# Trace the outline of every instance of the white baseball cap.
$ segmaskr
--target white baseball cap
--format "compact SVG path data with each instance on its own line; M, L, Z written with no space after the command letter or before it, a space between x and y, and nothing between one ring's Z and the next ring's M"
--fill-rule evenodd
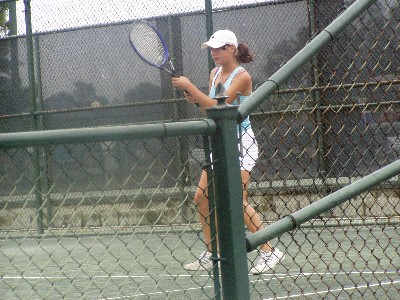
M208 41L202 44L201 48L204 49L208 47L215 48L219 48L224 46L225 45L233 45L237 47L238 45L237 39L235 34L232 31L228 30L218 30L212 35Z

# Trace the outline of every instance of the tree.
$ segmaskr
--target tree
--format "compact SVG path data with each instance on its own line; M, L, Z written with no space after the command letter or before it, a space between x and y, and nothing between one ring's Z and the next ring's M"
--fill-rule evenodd
M124 98L124 103L131 103L161 100L161 87L149 82L140 82L136 88L130 89L125 93ZM132 110L130 114L133 119L137 122L149 121L154 120L159 120L163 118L163 114L166 113L167 106L158 104L139 106Z
M9 28L8 30L8 5L5 3L0 3L0 37L5 36L7 36L8 32Z
M141 82L136 88L130 89L125 93L124 98L125 102L128 103L149 100L160 100L161 98L161 91L160 87L156 85L149 82Z
M97 95L96 90L96 89L93 84L94 83L87 83L82 81L78 81L74 83L74 90L72 91L72 95L78 105L78 107L87 107L92 106L92 105L95 101L99 103L101 105L106 105L110 102L109 101L108 99L102 96Z
M282 65L292 58L301 48L305 46L305 42L308 36L308 27L300 27L296 34L294 38L288 39L282 39L272 50L268 55L268 59L264 66L264 74L265 78L268 78L279 69Z
M45 100L44 105L45 109L49 109L53 110L73 108L88 107L92 107L94 102L95 102L101 105L105 105L109 104L109 100L103 96L97 95L96 89L92 83L87 83L82 81L78 81L74 83L74 90L70 93L62 91L50 97Z
M0 98L1 108L0 113L7 113L8 111L7 107L8 99L10 96L10 83L11 85L10 78L11 78L10 73L9 48L9 42L0 40ZM7 35L8 30L8 26L7 22L8 18L8 6L4 3L0 5L0 38Z

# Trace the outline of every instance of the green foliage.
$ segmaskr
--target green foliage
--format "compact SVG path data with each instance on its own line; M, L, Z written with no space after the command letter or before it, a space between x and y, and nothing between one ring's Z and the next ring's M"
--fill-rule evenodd
M278 44L274 47L269 56L266 62L264 67L265 73L265 77L268 78L274 73L285 63L297 53L304 45L304 40L306 40L308 36L308 28L304 26L304 27L299 28L295 38L287 39L282 38Z
M8 5L4 3L2 4L0 4L0 36L5 35L7 34L8 30Z
M135 88L129 90L125 93L124 98L125 102L127 103L131 103L140 101L151 100L160 100L161 98L161 90L160 86L158 86L152 83L148 82L140 82L138 86Z
M50 97L45 100L45 109L57 110L58 109L74 108L96 106L108 105L109 101L106 97L97 95L96 89L92 83L87 83L82 81L78 81L74 83L74 90L70 93L63 91L56 94Z
M21 85L19 70L19 63L16 57L18 53L16 40L4 39L0 39L0 114L11 114L29 111L29 100L28 87Z
M94 83L88 83L80 81L78 81L74 83L74 89L72 93L72 97L74 98L76 103L80 106L86 107L93 106L98 106L94 104L97 103L100 105L105 105L109 104L109 100L103 96L97 95L96 89L93 84Z
M1 43L0 41L0 78L2 73L8 73L9 71L9 64L7 59L6 58L8 54L8 47L7 43ZM7 34L7 30L8 21L7 16L8 7L7 5L3 3L4 4L0 4L0 37Z

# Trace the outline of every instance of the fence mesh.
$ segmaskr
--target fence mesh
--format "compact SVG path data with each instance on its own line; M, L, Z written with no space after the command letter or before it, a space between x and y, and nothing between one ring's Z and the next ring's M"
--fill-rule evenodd
M0 149L0 290L6 299L78 298L97 299L217 299L221 293L217 278L210 272L184 270L183 265L196 259L205 247L193 197L204 161L203 136L123 140L98 143L70 143L51 146ZM138 19L148 19L159 28L167 40L176 69L207 93L209 67L207 51L200 49L200 44L207 40L207 25L215 30L227 28L235 32L241 42L246 42L255 54L255 62L244 66L251 73L255 90L354 1L349 0L315 1L102 1L34 1L0 2L1 13L9 23L1 22L0 45L0 132L14 132L179 121L202 118L201 112L187 103L180 92L173 89L168 75L144 64L129 47L128 35L131 24ZM378 0L337 38L250 115L259 149L259 157L251 175L249 200L267 225L368 174L398 159L400 148L399 125L400 7L397 0ZM397 299L399 291L399 184L397 177L271 242L285 252L286 259L266 274L250 277L251 299L323 298L328 299ZM30 59L34 62L35 97L30 96ZM29 39L25 37L26 24L32 28L33 55L29 56ZM258 253L248 253L249 268L253 265ZM209 3L212 7L211 19L207 8Z

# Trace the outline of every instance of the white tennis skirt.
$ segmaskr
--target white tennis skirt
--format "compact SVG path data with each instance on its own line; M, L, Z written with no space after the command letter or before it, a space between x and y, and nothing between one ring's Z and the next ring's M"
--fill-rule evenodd
M238 135L239 142L238 144L239 156L240 168L241 170L251 172L251 171L255 165L258 158L258 145L253 132L251 128L242 132L242 137L240 140ZM210 156L211 161L213 161L212 152Z
M241 139L239 139L239 143L238 145L240 154L239 156L240 166L241 170L251 171L255 165L258 158L258 145L254 135L254 133L251 128L248 129L243 131Z

